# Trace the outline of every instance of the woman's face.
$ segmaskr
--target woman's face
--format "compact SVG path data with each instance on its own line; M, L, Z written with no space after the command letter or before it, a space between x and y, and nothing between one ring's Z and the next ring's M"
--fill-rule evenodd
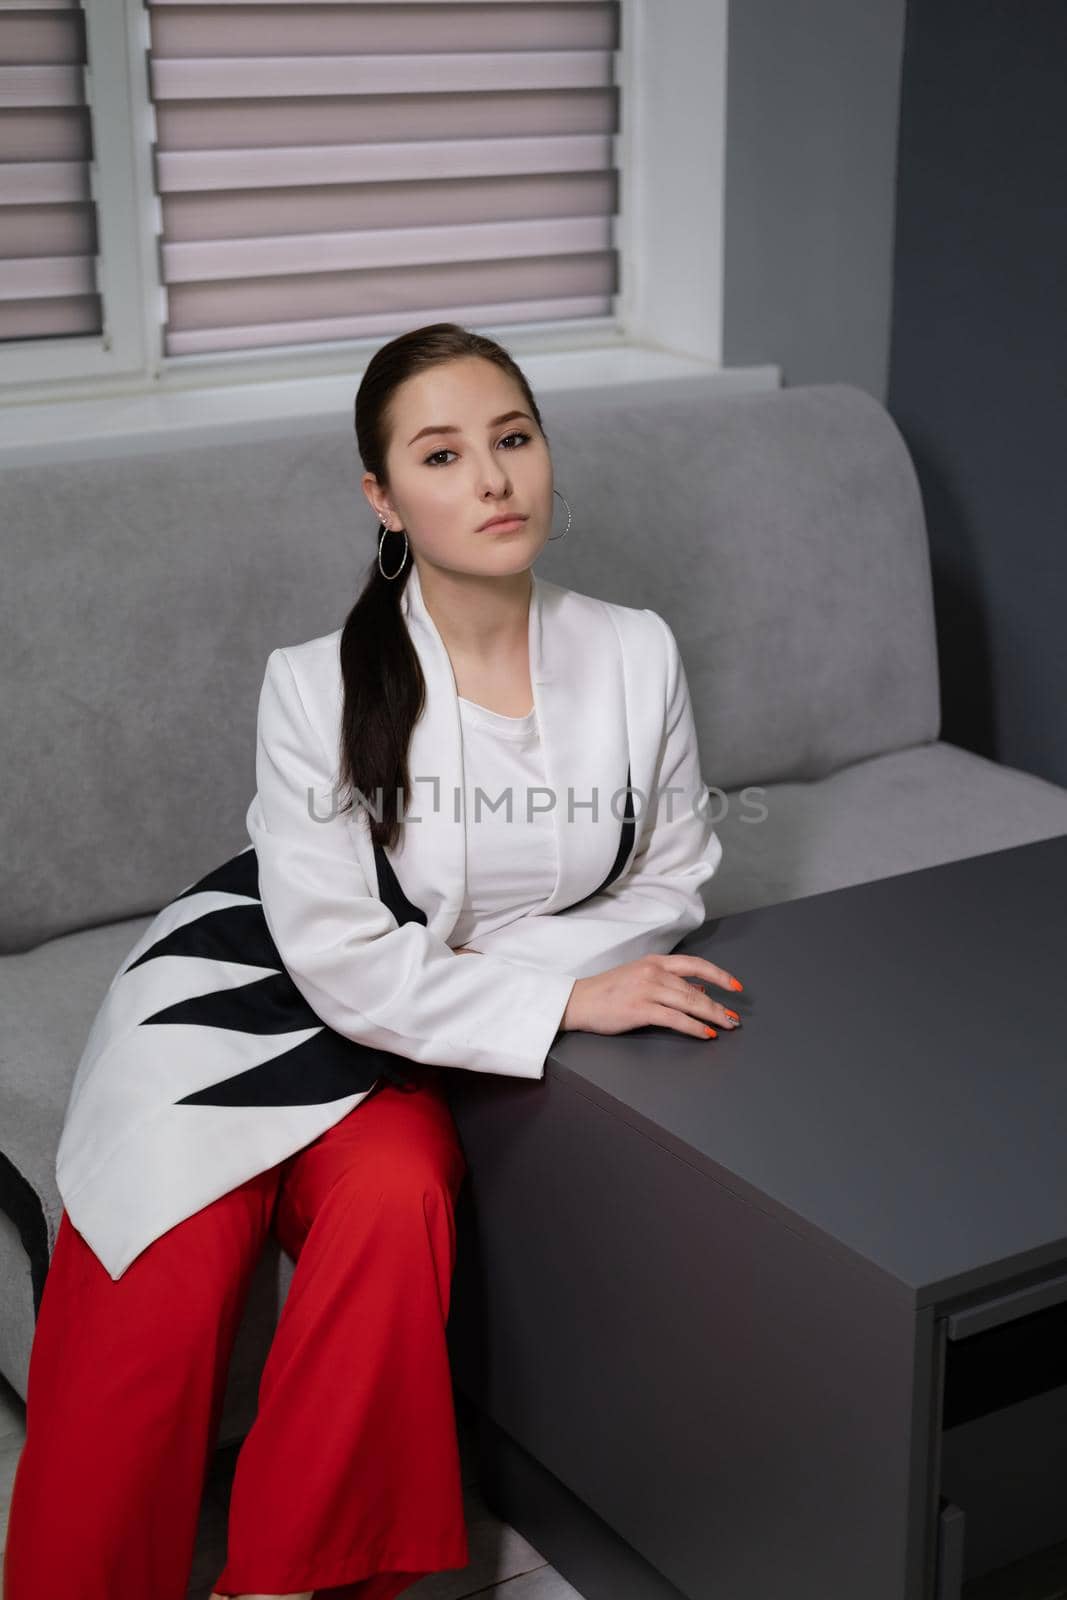
M389 527L404 529L417 557L443 569L483 576L513 574L529 568L550 536L553 512L553 471L548 445L517 382L492 362L476 356L453 359L404 381L390 403L391 437L386 460L388 491L367 473L362 484L373 507L390 509ZM482 527L489 519L512 513L526 520L496 529Z

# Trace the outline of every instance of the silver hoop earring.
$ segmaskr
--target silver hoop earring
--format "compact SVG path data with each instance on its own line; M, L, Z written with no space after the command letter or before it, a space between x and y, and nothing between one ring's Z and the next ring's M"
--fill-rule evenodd
M566 499L559 490L555 489L552 492L560 497L567 511L567 524L562 534L550 536L550 539L546 542L553 542L558 539L565 538L570 529L572 518L571 509Z
M404 534L404 554L399 567L394 573L390 574L386 572L382 564L382 550L386 533L390 531L385 524L380 523L381 531L378 544L378 565L382 576L388 579L396 579L403 570L407 560L409 547L406 532L402 530L394 530Z

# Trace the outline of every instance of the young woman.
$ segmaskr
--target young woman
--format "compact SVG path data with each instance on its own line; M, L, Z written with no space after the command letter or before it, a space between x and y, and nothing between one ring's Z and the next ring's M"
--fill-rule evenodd
M259 704L256 793L246 817L251 845L161 910L110 985L74 1079L56 1166L64 1209L40 1308L30 1365L26 1440L14 1484L5 1564L4 1600L182 1600L188 1583L204 1479L217 1434L232 1342L268 1231L296 1263L263 1374L257 1416L236 1460L226 1563L213 1596L391 1599L426 1574L469 1562L445 1329L455 1253L453 1210L466 1165L441 1078L446 1067L539 1079L559 1030L617 1033L652 1024L704 1039L738 1019L700 986L742 987L727 971L672 948L708 915L703 893L723 854L709 821L685 673L671 629L657 614L577 593L532 575L553 523L553 466L537 406L524 375L501 345L452 324L437 324L397 337L371 359L355 401L363 490L380 521L378 559L342 630L270 654Z

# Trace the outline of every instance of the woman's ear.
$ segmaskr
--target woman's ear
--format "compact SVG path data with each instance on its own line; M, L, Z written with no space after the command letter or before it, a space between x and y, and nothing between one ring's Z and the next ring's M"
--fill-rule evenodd
M361 486L371 508L378 520L388 526L392 515L385 496L374 474L365 472L361 480Z

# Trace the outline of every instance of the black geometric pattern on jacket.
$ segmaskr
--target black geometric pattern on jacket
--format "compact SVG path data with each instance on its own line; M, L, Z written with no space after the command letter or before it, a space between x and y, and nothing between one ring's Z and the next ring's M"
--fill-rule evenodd
M269 930L260 899L257 856L252 846L212 870L176 897L176 901L207 891L237 894L258 903L216 908L163 936L126 968L126 972L162 956L178 956L276 969L259 980L179 1000L146 1017L142 1025L181 1023L213 1030L204 1047L224 1049L228 1030L265 1037L315 1028L314 1036L257 1065L249 1067L178 1100L179 1105L280 1106L323 1104L372 1089L382 1079L406 1091L418 1086L399 1069L397 1055L347 1038L323 1023L291 979ZM407 901L404 921L414 916L425 923L426 917ZM397 915L398 898L389 908Z
M370 1089L381 1079L409 1092L418 1086L397 1067L398 1055L352 1040L323 1023L292 980L268 928L261 903L256 852L251 846L215 868L176 897L176 901L206 892L232 893L257 903L212 909L159 939L126 968L126 972L160 957L175 956L275 969L261 979L178 1000L145 1018L142 1025L178 1023L215 1030L220 1047L228 1030L265 1037L316 1028L316 1033L299 1045L180 1099L177 1105L280 1106L322 1104ZM383 846L374 845L379 895L398 923L429 923L425 912L406 897ZM615 861L602 883L576 906L602 892L622 871L633 845L635 826L628 765L625 812Z

